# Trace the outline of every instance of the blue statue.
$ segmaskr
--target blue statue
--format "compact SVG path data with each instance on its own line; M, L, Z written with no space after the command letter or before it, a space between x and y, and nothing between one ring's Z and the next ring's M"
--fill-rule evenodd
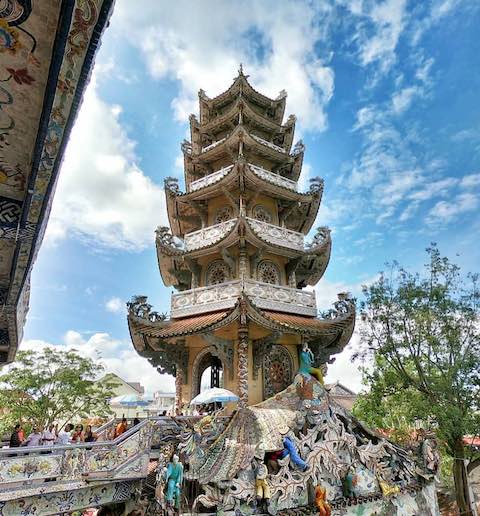
M290 459L293 464L303 471L305 471L308 467L307 463L301 458L299 454L295 444L290 437L286 436L283 441L284 449L280 458L285 458L286 456L290 456Z
M168 505L175 505L175 507L178 511L180 508L181 492L181 487L183 480L183 465L179 461L179 457L175 454L172 459L172 461L168 464L165 476L167 483L167 491L166 500Z
M311 375L315 377L323 386L324 384L323 374L321 369L313 367L314 360L314 356L307 343L304 343L300 355L300 362L299 373L306 375Z

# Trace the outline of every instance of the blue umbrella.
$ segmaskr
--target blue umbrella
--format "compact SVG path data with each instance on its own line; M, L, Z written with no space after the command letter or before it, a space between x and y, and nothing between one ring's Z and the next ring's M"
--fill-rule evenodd
M122 395L111 399L111 404L127 406L144 406L148 405L153 401L153 397L150 395L144 394L146 395L125 394L127 395Z

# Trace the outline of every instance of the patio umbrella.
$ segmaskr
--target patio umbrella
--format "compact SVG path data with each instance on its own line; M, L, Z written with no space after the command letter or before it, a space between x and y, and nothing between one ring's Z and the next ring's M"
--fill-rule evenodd
M192 405L197 405L215 403L215 402L222 403L232 401L238 401L239 397L232 392L226 389L220 388L214 388L206 389L189 402Z
M111 399L111 404L117 405L128 406L144 406L148 405L152 402L153 398L152 396L146 394L142 396L133 394L128 394L124 395L121 395Z

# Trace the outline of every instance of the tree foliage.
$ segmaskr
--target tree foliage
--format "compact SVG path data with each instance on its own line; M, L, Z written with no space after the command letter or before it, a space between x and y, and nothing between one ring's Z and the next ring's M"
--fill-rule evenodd
M361 305L361 346L360 357L370 356L373 360L373 369L364 371L365 381L371 392L357 404L356 411L367 415L375 426L387 426L395 423L394 419L400 416L407 425L420 418L425 426L434 426L437 436L443 441L447 453L454 459L453 470L459 507L468 512L468 495L466 491L462 460L465 456L463 437L469 434L476 434L480 425L480 295L477 274L461 275L459 267L441 255L435 244L427 249L428 259L424 274L410 273L396 263L390 266L388 273L382 273L377 281L364 289L365 300Z
M60 351L48 347L41 351L19 351L15 361L0 377L0 407L2 411L1 419L4 427L20 421L27 426L37 425L46 426L55 422L61 427L73 417L104 416L110 414L109 400L114 394L112 390L113 383L97 381L104 371L104 367L89 358L83 357L74 350Z

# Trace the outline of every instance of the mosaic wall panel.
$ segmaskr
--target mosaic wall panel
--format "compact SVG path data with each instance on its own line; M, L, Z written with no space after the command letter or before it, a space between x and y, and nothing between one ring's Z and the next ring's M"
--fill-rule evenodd
M48 218L64 142L71 127L70 118L75 114L87 80L100 34L108 18L112 0L80 0L69 2L46 0L34 2L19 0L0 1L0 148L0 287L9 287L7 302L10 352L8 360L13 359L17 343L21 338L25 315L28 309L29 287L25 288L31 268L42 239ZM17 304L21 306L16 317ZM15 246L18 246L18 253L14 254Z
M132 498L136 491L140 486L138 482L124 482L72 490L43 494L21 498L3 503L0 503L0 516L40 516L55 515L80 509L90 507L94 507L109 503L126 501Z

